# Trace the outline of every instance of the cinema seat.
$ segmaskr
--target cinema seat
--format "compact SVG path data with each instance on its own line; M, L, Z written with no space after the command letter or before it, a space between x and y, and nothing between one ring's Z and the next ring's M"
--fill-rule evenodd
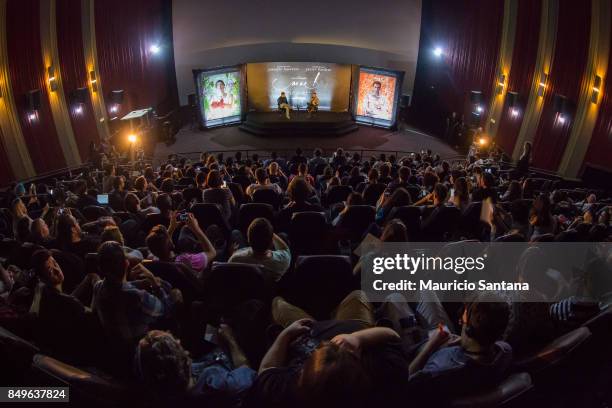
M69 387L70 391L70 402L101 404L105 406L111 406L122 405L127 399L129 395L133 396L136 391L132 386L128 391L128 388L118 383L109 376L100 372L87 371L65 363L43 354L37 354L33 357L32 366L33 374L41 385L50 386Z
M214 243L218 253L223 257L227 256L227 250L230 246L231 240L231 228L227 220L223 216L220 209L216 204L208 203L197 203L192 206L190 211L191 211L198 222L203 231L205 231L211 226L216 225L219 229L223 237L223 243Z
M375 209L368 205L356 205L354 206L350 206L340 221L335 228L335 232L339 239L349 239L354 246L360 243L367 229L375 221Z
M245 235L249 226L254 219L259 218L265 218L273 224L274 222L274 213L273 208L270 204L260 203L247 203L240 206L238 217L238 223L240 231Z
M326 192L324 196L324 200L323 204L326 206L330 206L337 203L340 203L347 200L348 197L352 191L351 187L347 185L339 185L337 186L331 186Z
M301 256L297 259L293 273L287 278L285 289L282 294L286 300L305 310L317 320L329 320L332 312L344 298L354 289L351 263L349 256L333 255L313 255L311 256Z
M402 206L400 207L394 207L389 214L387 218L389 220L394 219L398 219L402 221L406 227L408 234L409 238L414 239L419 237L421 226L421 210L419 207L411 206Z
M325 249L325 244L330 227L327 223L324 213L320 212L308 211L306 212L297 212L292 215L289 228L289 240L291 244L291 248L294 253L305 255L306 254L316 254Z
M110 212L105 207L92 205L87 207L83 208L82 213L83 216L87 222L97 221L100 217L110 216Z
M533 387L530 375L526 372L513 374L494 388L483 391L470 395L457 398L451 400L449 406L455 408L478 408L501 407L515 404L519 407L518 400L522 400Z
M275 211L278 209L282 200L282 196L272 190L268 189L262 189L256 190L253 194L252 201L255 203L263 203L271 205Z
M243 263L236 263L214 262L209 276L205 283L204 292L204 303L210 308L209 312L213 315L229 310L245 301L253 299L265 300L269 300L270 296L270 285L265 282L264 273L261 268L256 265Z
M538 373L558 365L580 349L586 345L592 334L588 327L580 327L559 337L535 353L515 362L514 366L517 371L526 371L530 373Z
M25 378L28 372L34 356L40 351L38 347L8 330L0 326L0 382L3 384L8 384L7 381L13 381L17 378ZM23 323L23 318L21 319L15 319L15 323Z

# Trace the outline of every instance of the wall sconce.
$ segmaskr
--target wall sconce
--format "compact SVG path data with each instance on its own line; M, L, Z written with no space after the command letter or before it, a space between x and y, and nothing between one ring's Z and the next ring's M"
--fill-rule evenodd
M97 92L97 81L96 72L93 70L92 69L89 73L90 81L92 89L93 92Z
M502 74L499 75L496 89L496 93L497 95L501 95L503 92L505 84L506 79L506 75L502 73Z
M600 76L596 75L595 74L595 79L593 89L592 88L591 102L596 105L599 97L602 82L602 78Z
M538 87L537 95L541 98L544 94L545 89L547 85L548 75L549 74L543 73L540 76L540 81Z
M55 74L55 71L54 66L49 66L47 70L48 74L48 79L50 88L52 92L56 92L58 86Z

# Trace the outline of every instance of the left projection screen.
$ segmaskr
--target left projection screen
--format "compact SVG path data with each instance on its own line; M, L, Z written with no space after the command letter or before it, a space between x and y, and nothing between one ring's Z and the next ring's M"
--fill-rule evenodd
M225 68L212 70L194 70L194 77L195 81L200 115L202 123L204 127L212 127L240 122L242 110L242 75L239 67L229 67Z

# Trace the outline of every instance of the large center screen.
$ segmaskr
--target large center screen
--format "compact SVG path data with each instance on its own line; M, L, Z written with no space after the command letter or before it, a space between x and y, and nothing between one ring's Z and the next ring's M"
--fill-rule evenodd
M331 111L347 111L349 104L351 69L349 65L326 63L288 62L278 62L274 63L247 63L247 83L249 107L259 111L268 111L277 109L277 99L283 91L293 109L306 109L312 91L316 91L318 97L320 101L319 109Z

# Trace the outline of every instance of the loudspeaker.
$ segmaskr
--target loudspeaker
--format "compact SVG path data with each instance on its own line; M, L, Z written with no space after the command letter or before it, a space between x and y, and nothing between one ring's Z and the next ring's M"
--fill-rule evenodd
M554 112L561 113L567 113L569 109L569 101L567 97L563 95L558 94L554 94L553 97L553 106Z
M73 91L72 96L71 94L72 103L77 103L82 104L86 103L89 96L89 91L87 87L83 87L81 88L77 88L77 89Z
M195 107L197 104L196 99L196 95L194 94L189 94L188 97L188 105L191 107Z
M32 111L39 110L41 107L41 90L39 89L34 89L36 90L31 90L27 93L26 98L26 100L27 110Z
M507 94L507 102L509 107L514 107L518 105L519 101L519 96L518 92L513 92L509 91Z
M124 95L124 90L112 90L110 96L110 102L116 104L121 104L123 103Z
M481 91L470 91L470 102L473 104L478 104L482 103L483 99L483 96Z
M400 106L401 108L405 108L410 106L411 99L411 95L409 94L403 94L400 99Z

